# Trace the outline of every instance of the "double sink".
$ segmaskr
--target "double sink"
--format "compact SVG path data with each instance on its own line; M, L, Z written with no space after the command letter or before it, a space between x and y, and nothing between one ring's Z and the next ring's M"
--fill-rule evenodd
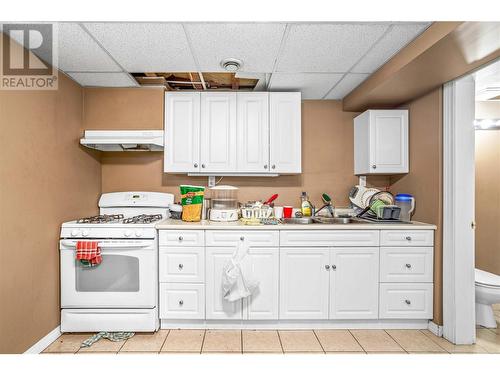
M282 221L285 224L298 224L302 225L309 224L361 224L366 223L366 221L358 218L348 217L332 217L334 218L328 217L296 217L294 218L283 218Z

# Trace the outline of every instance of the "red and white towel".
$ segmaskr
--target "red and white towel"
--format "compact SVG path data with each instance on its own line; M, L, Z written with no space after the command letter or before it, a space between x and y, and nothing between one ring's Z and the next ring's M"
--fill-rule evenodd
M84 262L81 263L87 264L91 266L95 266L100 264L102 260L101 251L98 245L98 242L94 241L77 241L76 248L76 259Z

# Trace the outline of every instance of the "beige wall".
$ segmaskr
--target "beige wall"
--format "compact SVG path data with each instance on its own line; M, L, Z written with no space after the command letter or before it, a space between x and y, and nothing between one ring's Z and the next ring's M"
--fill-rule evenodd
M475 184L475 218L477 226L475 233L475 255L476 267L496 274L500 275L500 152L500 130L481 130L475 132L475 155L476 159ZM500 102L496 101L476 102L476 118L488 119L493 118L500 118Z
M409 125L410 169L410 173L399 177L391 177L391 190L395 193L411 193L416 199L416 209L412 219L437 225L438 229L435 234L434 285L434 321L442 325L442 89L437 89L426 95L410 102L405 105L409 110L410 116Z
M60 73L58 91L0 91L0 209L2 214L0 218L0 353L21 353L59 325L60 318L58 237L61 223L79 216L95 214L97 200L101 187L99 159L78 145L82 130L81 121L83 96L82 88Z
M331 196L335 204L344 206L348 204L347 194L352 186L357 183L357 179L353 174L353 132L352 119L357 113L343 112L339 101L304 101L302 105L303 141L302 157L303 171L301 175L273 177L224 177L221 183L239 186L239 200L243 201L267 198L276 192L280 195L276 204L288 204L299 205L301 191L307 191L314 204L321 204L321 193L326 192ZM85 89L84 123L86 128L113 129L161 129L163 125L163 91L156 89ZM102 191L145 190L171 192L179 199L179 185L188 183L206 185L207 177L189 177L185 175L163 174L163 153L107 153L102 155ZM386 186L389 182L388 178L371 178L369 182L378 186Z

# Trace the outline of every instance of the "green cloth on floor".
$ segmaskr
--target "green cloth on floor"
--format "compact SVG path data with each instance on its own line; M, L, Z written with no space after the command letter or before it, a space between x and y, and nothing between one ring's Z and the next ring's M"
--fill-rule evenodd
M89 347L102 338L104 338L114 342L126 340L134 336L134 332L100 332L95 334L89 338L83 341L80 347Z

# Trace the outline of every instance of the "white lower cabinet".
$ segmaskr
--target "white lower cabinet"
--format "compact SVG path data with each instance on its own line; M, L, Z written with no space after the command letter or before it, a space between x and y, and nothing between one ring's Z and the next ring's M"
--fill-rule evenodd
M224 266L231 258L235 250L235 247L206 247L206 319L233 319L237 320L242 319L242 301L233 302L229 302L224 299L222 287L222 273Z
M330 286L330 300L329 319L378 319L379 259L379 249L376 247L354 248L345 247L347 248L336 248L331 251Z
M279 315L280 319L328 319L328 303L330 250L326 248L302 247L304 248L280 248L280 292Z
M160 283L159 293L160 309L159 317L162 319L205 319L205 289L203 284L192 284L170 283Z
M380 319L431 319L433 315L433 283L382 283L380 286Z

